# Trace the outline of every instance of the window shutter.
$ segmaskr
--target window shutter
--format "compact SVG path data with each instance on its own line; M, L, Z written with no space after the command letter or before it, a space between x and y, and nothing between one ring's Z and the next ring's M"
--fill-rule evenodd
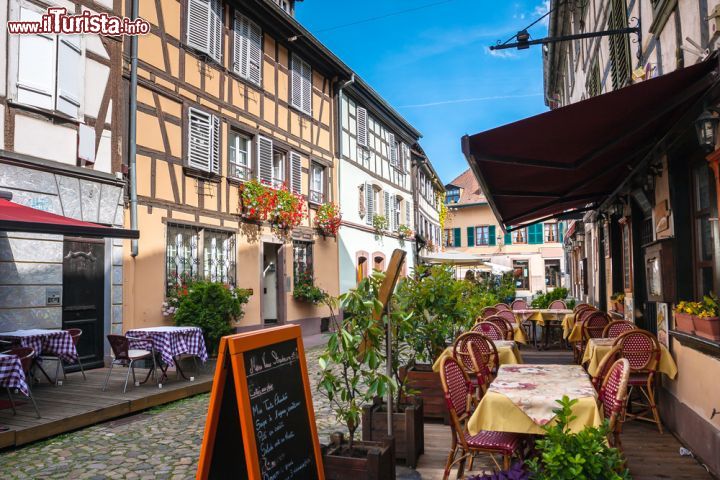
M248 74L248 80L260 86L262 79L262 31L258 25L251 21L247 20L248 26L248 39L247 43L248 47L247 58L248 64L247 68Z
M453 228L453 233L454 247L461 247L461 229L459 228Z
M302 194L302 163L301 156L295 152L290 152L290 168L291 172L290 177L291 191L297 194Z
M216 116L212 116L213 123L212 140L212 171L216 174L220 174L221 169L220 148L220 119Z
M189 46L210 54L210 24L211 20L210 13L210 0L188 0L187 43Z
M391 196L389 192L383 192L384 194L384 215L386 219L388 227L391 229L391 213L392 211L390 201L391 203Z
M270 185L272 182L273 160L273 142L272 140L262 136L257 136L258 156L258 179L263 183Z
M300 60L293 54L291 57L291 103L294 108L302 109L302 91L300 65Z
M412 206L410 202L406 201L404 205L405 205L405 216L406 226L410 228L411 228L411 212Z
M233 28L233 71L242 77L247 78L248 76L248 19L240 14L236 14L234 19Z
M187 166L207 172L211 171L211 164L214 150L213 127L213 116L200 110L190 108L189 112L188 150L187 157Z
M77 119L80 105L82 78L82 51L80 41L80 36L74 35L72 36L59 36L58 40L57 95L57 110L66 114Z
M23 103L51 110L55 107L55 47L56 37L44 35L18 35L19 49L18 73L17 82L17 101ZM41 13L22 7L19 20L26 22L41 22Z
M511 245L512 243L512 237L511 233L505 233L504 238L504 244L507 245Z
M536 225L536 239L538 244L543 244L544 242L544 223L540 223Z
M210 28L210 49L208 52L212 58L218 62L221 62L222 56L223 32L223 10L221 0L210 0L211 4L210 20L209 30Z
M558 225L558 231L559 243L564 243L564 226L563 222L559 222ZM605 239L605 241L609 241L609 239Z
M390 162L392 166L397 166L398 162L398 152L397 152L395 136L393 133L390 133L388 138Z
M471 247L475 246L475 227L467 227L467 239L468 247Z
M488 243L491 247L496 245L496 228L494 225L490 225L492 226L489 226L489 238Z
M367 114L367 110L362 107L358 107L356 111L357 113L356 118L357 116L357 144L362 147L368 147L368 135Z
M366 216L366 222L369 226L373 224L373 219L375 210L374 199L374 189L372 185L368 183L365 183L366 207L367 211Z
M302 109L305 113L310 114L312 113L312 70L309 64L301 60L302 72Z

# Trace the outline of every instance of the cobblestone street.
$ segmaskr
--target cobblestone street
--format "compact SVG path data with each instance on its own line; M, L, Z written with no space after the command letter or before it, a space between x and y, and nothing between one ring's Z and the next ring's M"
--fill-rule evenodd
M14 450L0 453L0 476L3 480L20 479L150 479L194 479L208 406L209 395L205 394L151 409L140 414L97 425ZM318 368L317 359L323 347L315 347L307 350L307 359L320 438L325 443L329 433L341 428L334 422L334 416L327 406L327 400L315 390Z

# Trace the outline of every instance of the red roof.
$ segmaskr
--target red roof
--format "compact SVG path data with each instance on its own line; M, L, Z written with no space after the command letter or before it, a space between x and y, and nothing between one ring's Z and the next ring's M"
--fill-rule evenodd
M463 151L500 223L506 226L525 224L544 217L555 216L568 211L595 208L612 194L645 159L660 139L678 125L687 129L702 109L702 99L709 89L717 84L718 57L714 55L707 61L620 89L475 135L462 137Z
M10 231L84 236L139 239L139 232L135 230L120 229L74 219L17 204L6 199L0 198L0 231Z

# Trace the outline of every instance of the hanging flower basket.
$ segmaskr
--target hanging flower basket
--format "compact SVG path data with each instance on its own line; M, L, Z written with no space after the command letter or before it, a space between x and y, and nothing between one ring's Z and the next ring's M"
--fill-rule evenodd
M409 238L413 235L413 231L406 225L403 224L399 225L397 229L397 233L400 239L405 239Z
M340 212L339 206L332 203L327 203L320 206L317 210L314 221L314 224L321 234L325 236L336 236L339 230L342 218Z
M287 232L300 225L306 214L306 206L304 197L291 192L285 184L275 189L256 180L252 180L243 184L240 191L241 211L245 219L257 221L269 221L277 231Z

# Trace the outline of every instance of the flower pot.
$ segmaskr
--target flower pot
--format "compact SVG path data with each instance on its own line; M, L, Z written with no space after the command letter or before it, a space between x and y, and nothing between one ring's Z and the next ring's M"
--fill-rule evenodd
M346 442L341 442L322 447L323 463L326 480L344 480L348 479L359 480L395 480L395 463L393 441L377 442L355 441L353 451L350 451Z
M702 337L715 341L720 341L720 317L694 317L695 334Z
M615 301L614 304L614 310L619 313L624 314L624 302Z
M409 397L410 403L401 405L399 411L392 414L393 436L395 443L395 458L404 460L406 465L411 468L416 468L418 457L424 453L424 431L422 399L417 397ZM375 398L373 405L363 406L362 421L362 441L383 441L388 440L387 429L387 409L381 398Z
M407 384L409 389L415 391L417 396L422 399L423 407L423 417L426 419L443 419L446 424L449 424L449 416L441 383L440 374L432 371L432 366L429 364L418 364L401 368L400 375L403 379L407 377Z
M695 317L693 315L686 313L682 313L674 312L675 326L676 330L693 334L695 332L695 328L694 321Z

